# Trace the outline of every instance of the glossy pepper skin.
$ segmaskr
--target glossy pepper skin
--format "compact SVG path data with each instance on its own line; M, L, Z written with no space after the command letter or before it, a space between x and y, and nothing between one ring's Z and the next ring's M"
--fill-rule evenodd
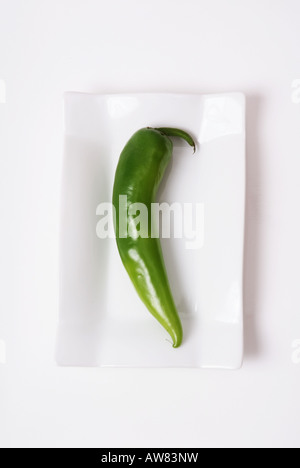
M168 279L159 238L150 235L156 230L152 225L151 214L151 204L155 203L157 191L166 169L172 157L173 143L168 136L178 136L185 139L189 144L195 148L195 144L191 136L179 129L165 128L161 129L143 128L135 133L126 145L120 156L119 162L116 171L113 192L113 204L116 211L115 228L117 245L123 263L134 286L141 299L151 313L167 331L173 340L173 348L181 346L183 335L182 326L172 295ZM125 236L120 231L120 196L127 196L126 219L126 227L128 233L136 214L130 215L129 206L136 203L143 203L148 209L148 223L147 232L142 236Z

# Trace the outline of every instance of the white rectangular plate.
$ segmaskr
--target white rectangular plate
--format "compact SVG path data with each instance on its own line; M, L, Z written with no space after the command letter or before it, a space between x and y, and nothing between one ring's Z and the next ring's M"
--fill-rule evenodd
M56 355L57 363L62 366L192 367L237 369L241 366L243 355L243 302L242 287L245 187L245 98L241 93L210 95L144 94L122 95L95 95L67 93L65 97L65 144L62 194L60 308ZM177 127L190 131L197 141L198 147L196 155L192 154L191 148L183 142L175 140L173 160L159 195L159 202L201 203L204 210L203 225L198 227L199 244L196 249L187 249L186 239L163 239L162 246L171 285L184 328L184 341L180 349L173 349L167 334L141 303L121 263L114 239L98 239L95 229L100 218L95 212L100 202L111 202L114 173L121 150L135 131L145 126L160 127Z

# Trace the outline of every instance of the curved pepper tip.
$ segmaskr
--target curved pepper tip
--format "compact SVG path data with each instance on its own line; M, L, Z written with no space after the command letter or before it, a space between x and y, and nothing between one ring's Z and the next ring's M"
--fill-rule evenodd
M172 346L175 350L176 349L180 347L181 345L181 341L179 342L174 342Z
M175 335L173 333L172 336L173 343L172 345L174 349L175 349L180 347L182 343L183 335L182 331L179 331L181 332Z
M173 343L172 347L175 349L179 348L181 345L181 343L177 344L179 343Z

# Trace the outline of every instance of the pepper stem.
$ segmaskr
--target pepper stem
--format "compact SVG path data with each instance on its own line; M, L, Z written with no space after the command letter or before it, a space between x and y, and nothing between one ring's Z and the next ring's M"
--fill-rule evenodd
M177 137L184 139L189 145L193 147L195 154L196 148L196 144L194 140L191 136L191 135L184 131L180 129L174 128L155 128L155 130L159 131L166 135L166 136Z

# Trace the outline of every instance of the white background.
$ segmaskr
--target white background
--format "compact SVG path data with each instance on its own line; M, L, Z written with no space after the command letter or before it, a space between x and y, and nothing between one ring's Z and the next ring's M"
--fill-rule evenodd
M292 99L292 84L300 75L300 1L295 0L0 0L0 78L6 82L6 103L0 103L0 196L1 230L0 259L0 338L6 342L7 365L0 365L0 447L162 447L279 447L300 446L300 365L292 360L293 342L300 338L300 227L299 214L300 192L300 103ZM136 92L151 91L199 93L241 91L247 94L247 205L245 259L245 361L242 371L71 369L56 368L53 359L58 310L58 222L63 133L62 96L66 90L89 92Z

